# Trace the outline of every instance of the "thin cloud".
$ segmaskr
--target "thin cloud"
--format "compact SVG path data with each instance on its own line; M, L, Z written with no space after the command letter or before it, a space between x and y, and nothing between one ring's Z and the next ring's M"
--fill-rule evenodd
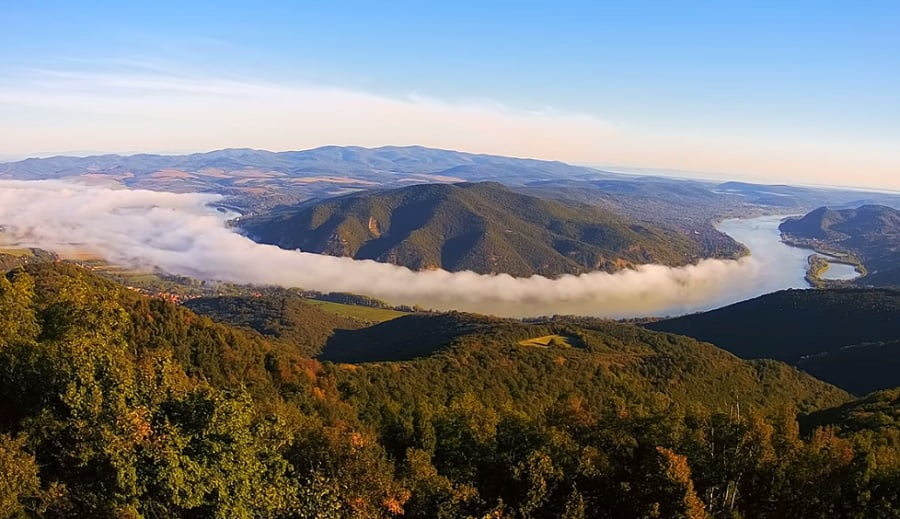
M126 64L91 67L33 70L17 74L9 72L0 83L0 155L22 156L41 150L91 150L155 152L174 149L207 150L231 147L277 150L305 149L329 144L371 146L414 144L448 149L584 163L605 163L697 171L732 171L735 177L763 182L821 184L900 189L900 152L888 142L857 142L801 136L734 134L740 122L715 134L699 133L688 127L633 126L624 121L608 121L589 114L561 113L551 108L536 110L515 109L489 100L446 101L419 93L391 96L309 83L269 82L250 76L200 75L177 71L174 66L141 66L139 59L133 66Z
M69 147L75 149L183 149L190 142L196 150L229 147L252 147L268 149L293 149L338 143L361 145L416 144L481 152L554 158L581 155L615 133L610 125L593 117L557 113L516 111L488 102L448 103L420 95L388 97L339 88L300 84L275 84L250 79L196 78L148 72L128 74L107 74L64 71L43 71L0 86L0 111L9 110L24 115L25 124L11 130L3 143L9 153L40 149ZM27 109L61 114L59 123L27 125ZM68 120L79 127L66 127Z

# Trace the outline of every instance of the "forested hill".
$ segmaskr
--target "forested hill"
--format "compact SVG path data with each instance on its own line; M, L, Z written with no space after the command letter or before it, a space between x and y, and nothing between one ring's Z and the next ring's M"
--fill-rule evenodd
M514 192L496 183L416 185L395 190L350 195L242 220L241 227L252 239L285 248L394 263L416 269L441 268L453 271L470 270L481 273L506 273L518 276L542 275L551 276L597 270L614 271L631 265L649 263L680 265L694 262L702 256L701 246L683 234L661 226L627 218L596 206L547 200Z
M780 229L788 241L811 247L821 251L829 252L846 253L862 262L869 274L857 280L857 284L877 286L900 286L900 210L880 205L865 205L858 208L835 210L823 207L811 212L802 218L787 220L781 224Z
M774 361L748 362L692 340L615 323L528 323L454 315L452 319L475 322L469 331L446 336L416 360L355 364L321 363L302 354L286 339L271 340L250 329L234 329L159 299L147 298L71 265L47 263L16 269L0 277L0 510L4 517L155 517L414 518L503 517L507 518L696 517L890 517L899 507L900 443L896 427L880 419L877 429L840 414L827 423L840 427L799 433L795 404L813 412L849 402L846 394ZM427 320L445 316L411 316Z
M900 290L886 289L827 289L823 290L790 290L778 292L716 310L647 324L647 328L675 333L710 342L743 358L771 358L791 363L822 379L859 394L900 385Z
M365 322L325 311L297 297L281 296L252 297L248 296L233 296L229 297L206 297L188 300L184 306L199 314L207 315L218 321L237 326L250 328L266 336L287 341L305 355L313 356L319 353L327 340L337 329L355 329L367 326Z
M878 235L895 235L900 234L900 211L890 207L877 205L868 205L853 209L847 209L835 210L823 207L811 212L802 218L786 220L781 226L781 230L787 234L827 240L856 239L867 237L873 238Z
M894 389L876 392L838 407L826 409L811 414L801 419L801 424L806 430L810 431L817 427L827 426L839 428L843 433L868 432L877 438L879 434L888 435L896 434L900 428L900 387Z
M660 398L684 406L696 405L725 412L735 406L770 410L788 404L804 409L820 408L845 399L844 393L781 363L770 361L743 361L713 346L690 339L611 322L587 328L567 323L543 322L524 323L463 314L406 316L370 328L338 333L326 344L320 359L355 364L348 368L338 367L335 373L351 387L343 395L368 414L406 410L416 401L428 401L437 406L460 393L475 391L497 404L525 411L546 409L565 394L578 394L591 401L627 399L649 405Z

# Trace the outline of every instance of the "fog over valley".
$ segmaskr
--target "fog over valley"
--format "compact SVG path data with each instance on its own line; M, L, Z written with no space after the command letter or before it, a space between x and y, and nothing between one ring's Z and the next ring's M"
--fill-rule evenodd
M207 194L182 194L88 186L60 181L1 181L0 186L0 220L7 243L64 252L93 252L111 263L144 268L158 268L169 273L240 283L268 284L322 291L352 292L376 297L394 304L417 305L431 309L468 311L504 316L568 314L614 317L679 314L735 301L766 283L760 281L771 274L763 253L738 260L702 260L696 264L674 268L656 265L644 265L614 273L594 272L576 276L515 278L506 274L490 275L439 270L417 271L388 264L286 250L256 243L230 230L220 213L208 207L220 197Z
M524 2L134 2L5 2L0 9L0 428L0 519L130 518L383 519L900 519L900 24L900 2L620 2L575 0Z

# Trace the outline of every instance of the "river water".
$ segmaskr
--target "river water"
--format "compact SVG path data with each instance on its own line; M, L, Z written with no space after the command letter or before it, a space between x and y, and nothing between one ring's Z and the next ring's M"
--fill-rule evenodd
M852 280L860 276L855 265L830 260L838 260L835 257L824 254L818 254L828 261L829 267L826 271L820 274L820 277L825 280L843 281Z
M786 245L782 240L778 227L785 216L774 215L747 219L737 219L725 220L717 226L718 230L727 234L737 241L744 244L751 251L751 257L760 264L760 273L755 281L753 291L758 295L789 288L810 288L805 278L808 267L808 258L812 251Z
M734 219L726 220L717 225L717 229L743 244L750 250L751 256L757 267L750 283L736 284L734 290L730 290L727 296L715 301L709 301L709 307L713 308L741 301L784 289L809 289L810 285L805 278L808 267L808 258L815 251L790 246L782 242L778 227L787 214L744 219ZM854 279L858 274L853 266L829 261L830 268L821 276L825 279Z

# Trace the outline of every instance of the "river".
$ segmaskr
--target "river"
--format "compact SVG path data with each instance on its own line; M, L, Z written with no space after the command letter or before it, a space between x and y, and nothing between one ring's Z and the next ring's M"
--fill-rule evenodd
M814 251L787 245L781 239L781 234L778 228L780 223L788 215L774 215L745 219L732 219L726 220L717 225L717 229L727 234L737 241L742 243L750 250L752 259L759 265L752 282L729 292L727 304L748 299L783 289L806 289L811 287L805 278L808 267L808 258ZM853 266L841 263L829 262L830 268L822 275L823 279L854 279L858 274ZM720 307L721 300L711 303Z
M813 251L790 246L781 241L781 236L778 227L786 216L776 215L745 219L732 219L721 222L717 228L748 248L752 257L761 264L761 274L754 285L758 295L789 288L810 288L805 278L808 267L808 258Z
M782 242L778 227L785 216L776 215L752 218L730 219L721 222L715 227L746 246L750 251L750 261L742 271L727 282L721 289L704 301L691 305L676 305L662 310L656 315L676 315L714 309L784 289L809 289L810 285L805 278L808 266L808 257L813 252L789 246Z
M819 253L819 256L823 257L828 262L829 268L820 274L821 279L833 281L844 281L857 279L860 275L855 265L840 262L836 257L825 254Z

